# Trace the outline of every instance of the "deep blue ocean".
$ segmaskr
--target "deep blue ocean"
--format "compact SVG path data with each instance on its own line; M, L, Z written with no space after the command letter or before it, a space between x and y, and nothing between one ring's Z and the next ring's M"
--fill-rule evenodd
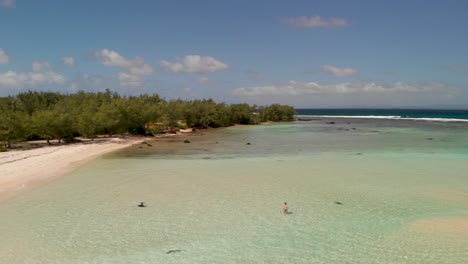
M357 117L376 117L396 119L402 118L415 119L464 119L468 120L468 110L452 110L430 109L296 109L297 116L312 116Z

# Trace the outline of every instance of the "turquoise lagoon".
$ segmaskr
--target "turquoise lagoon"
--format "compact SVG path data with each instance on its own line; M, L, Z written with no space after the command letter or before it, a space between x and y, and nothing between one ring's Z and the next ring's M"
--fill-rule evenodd
M212 130L205 130L184 136L161 138L151 142L152 146L139 145L108 155L89 163L70 174L0 204L0 263L297 263L468 263L468 122L432 122L428 121L332 118L317 118L309 121L257 126L241 126ZM289 202L291 215L283 215L280 211L284 201ZM142 200L147 204L146 208L136 207Z

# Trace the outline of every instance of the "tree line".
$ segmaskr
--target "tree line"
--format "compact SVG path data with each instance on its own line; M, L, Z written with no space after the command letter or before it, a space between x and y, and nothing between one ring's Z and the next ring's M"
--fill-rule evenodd
M217 103L211 99L195 100L165 100L158 95L122 96L107 89L105 92L94 93L81 91L73 94L64 94L53 92L41 92L31 91L20 93L15 96L0 97L0 140L8 149L12 142L18 141L43 139L48 141L54 139L61 141L72 142L79 136L90 138L94 138L98 135L110 135L126 133L141 134L152 134L168 132L172 132L182 128L212 128L228 126L236 124L257 124L268 121L291 121L295 112L294 107L277 104L262 106L244 104L235 104Z

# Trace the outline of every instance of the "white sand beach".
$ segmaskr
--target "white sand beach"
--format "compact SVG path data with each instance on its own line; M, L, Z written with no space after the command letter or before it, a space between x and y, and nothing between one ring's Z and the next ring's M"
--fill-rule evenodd
M187 129L181 129L176 133L161 134L154 137L100 137L93 140L80 138L81 142L72 144L58 144L55 140L51 146L47 145L45 141L37 141L33 143L43 145L42 147L28 150L14 150L6 152L0 152L0 202L6 199L47 181L64 175L74 170L85 163L105 154L137 144L147 141L162 137L172 136L194 132L191 128Z
M117 138L101 138L97 139L92 142L88 140L83 142L74 144L52 145L29 150L19 150L4 152L0 153L0 201L31 188L36 185L71 172L79 166L104 154L142 142L149 139L144 137L132 138Z

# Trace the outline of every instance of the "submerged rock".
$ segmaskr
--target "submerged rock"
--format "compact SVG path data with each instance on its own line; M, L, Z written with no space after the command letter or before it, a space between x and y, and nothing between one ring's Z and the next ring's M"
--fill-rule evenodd
M184 140L184 143L192 143L188 140Z
M337 201L333 202L338 205L343 205L341 202Z
M170 250L166 252L166 254L177 253L177 252L181 252L183 250L177 250L179 249L175 250Z

